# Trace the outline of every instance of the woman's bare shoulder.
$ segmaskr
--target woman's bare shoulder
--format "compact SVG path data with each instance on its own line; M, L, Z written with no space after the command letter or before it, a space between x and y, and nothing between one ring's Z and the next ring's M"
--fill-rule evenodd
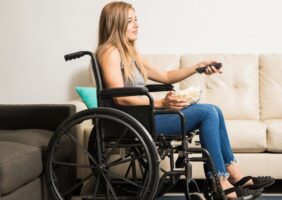
M101 47L97 53L97 57L99 62L103 69L105 67L107 68L120 67L121 59L120 54L118 50L115 46L111 45L105 45Z
M120 55L118 50L114 45L110 44L106 44L98 48L97 55L99 61L101 61L105 59L115 59L119 58L120 60Z

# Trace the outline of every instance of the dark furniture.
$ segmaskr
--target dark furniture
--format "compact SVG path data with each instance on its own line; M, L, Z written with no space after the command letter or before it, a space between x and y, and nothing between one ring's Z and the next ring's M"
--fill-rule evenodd
M52 135L61 122L75 113L75 107L72 105L62 104L50 105L42 104L44 105L0 105L0 200L44 200L51 199L46 184L43 173L44 169L44 163L47 146ZM76 174L75 170L66 170L62 167L57 167L54 171L59 176L64 177L65 181L60 183L62 187L67 187L75 181ZM63 161L68 160L75 160L75 150L67 138L63 140L64 145L61 151L59 159Z

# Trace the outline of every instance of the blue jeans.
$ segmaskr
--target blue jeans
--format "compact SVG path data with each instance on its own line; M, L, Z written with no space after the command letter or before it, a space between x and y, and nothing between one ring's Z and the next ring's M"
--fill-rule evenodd
M200 129L200 138L201 146L207 150L210 154L213 160L215 167L220 178L227 177L230 175L226 170L226 166L236 161L235 160L228 137L224 119L223 115L221 111L217 106L208 104L193 104L181 110L185 117L185 121L186 131L190 132L196 129ZM163 115L155 115L156 131L158 134L171 135L177 135L181 134L179 116L170 114Z

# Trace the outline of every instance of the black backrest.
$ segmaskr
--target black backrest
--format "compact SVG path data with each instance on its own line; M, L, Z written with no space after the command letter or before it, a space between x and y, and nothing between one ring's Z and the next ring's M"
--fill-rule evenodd
M113 97L109 95L107 97L101 96L102 92L105 93L112 94L113 90L109 90L105 91L104 89L104 85L100 66L95 54L89 51L79 51L77 52L71 53L64 56L66 61L79 58L83 56L87 55L91 57L91 63L94 77L96 85L98 102L98 107L112 107L123 111L131 115L139 121L149 132L149 133L154 134L153 117L153 100L149 94L145 92L146 96L150 99L150 105L138 106L122 106L118 105L118 106L114 104ZM106 129L111 126L115 132L118 125L112 124L108 121L104 120L95 121L96 127L103 127L100 129ZM136 88L132 88L130 89L121 90L129 95L132 90L136 91ZM144 88L141 88L140 92L144 93ZM109 135L111 135L111 130L109 130ZM133 93L138 95L140 93ZM118 91L121 92L120 88Z
M153 114L151 106L144 105L138 106L125 106L115 105L113 101L113 99L103 99L102 104L99 100L98 102L98 107L112 107L123 111L132 116L140 122L147 129L149 133L153 134L154 130L153 132L154 127L152 117ZM93 55L91 59L92 68L95 80L95 82L97 89L97 98L99 99L100 97L100 92L105 88L104 85L105 85L103 81L101 68L99 63L95 55ZM112 123L114 122L109 122L105 120L102 121L101 124L104 130L104 134L107 136L113 137L115 133L114 133L110 130L118 130L118 129L122 130L119 125Z
M93 73L96 86L97 92L97 99L99 99L100 93L102 89L103 91L104 85L104 84L102 80L102 74L100 66L97 59L95 55L93 53L93 56L91 56L91 64ZM99 105L97 106L101 106L103 105Z

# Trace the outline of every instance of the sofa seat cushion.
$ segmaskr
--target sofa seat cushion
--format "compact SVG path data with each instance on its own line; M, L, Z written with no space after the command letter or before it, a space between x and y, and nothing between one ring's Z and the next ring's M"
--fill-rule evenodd
M267 149L267 140L266 127L267 127L265 123L255 120L226 120L226 126L231 145L232 149L234 152L243 153L252 153L265 152ZM90 126L85 129L85 141L88 141L92 128L92 126ZM195 136L192 143L193 144L189 144L189 147L194 147L196 146L194 141L199 141L199 137ZM181 144L178 140L177 142L173 142L173 145L177 146ZM281 132L281 142L282 140L282 130ZM87 147L88 143L83 144ZM282 124L281 126L281 131L282 129Z
M53 133L53 131L44 130L38 129L24 129L20 130L0 130L0 141L4 141L17 142L23 144L30 145L36 147L37 147L42 151L46 150L46 148Z
M271 176L275 178L276 179L282 179L281 166L282 154L264 153L235 153L235 157L240 167L241 171L242 171L246 174L253 176ZM203 166L204 165L200 162L193 162L192 165L192 170L193 178L197 179L201 179L205 178ZM169 163L170 162L166 163L166 168L163 169L169 169ZM262 200L265 199L269 199L267 198L258 198ZM281 198L277 198L277 200L282 198L280 197Z
M19 143L28 145L36 147L40 149L41 150L43 159L44 159L48 144L54 132L52 131L45 130L39 129L24 129L20 130L0 130L0 141L6 141ZM59 149L64 149L64 151L60 151L57 155L59 160L65 160L70 157L69 156L71 151L71 145L72 145L69 138L67 137L63 137L61 145L64 147Z
M267 133L268 145L267 150L270 152L282 152L282 119L278 119L274 120L268 120L264 121L267 125Z
M266 125L266 124L263 123L259 121L253 120L226 120L226 126L231 145L233 152L251 153L264 152L266 151L267 147ZM194 141L199 141L199 137L195 136L191 145L188 146L193 147L197 146L195 145Z
M266 124L262 122L254 120L226 120L226 125L230 140L232 148L234 152L247 152L249 153L254 152L252 153L259 152L265 152L267 148Z
M43 190L42 186L42 182L39 177L36 179L28 183L9 194L5 195L4 197L0 197L1 200L46 200L43 195L45 191Z
M231 145L232 148L234 152L250 153L265 152L267 149L267 140L266 127L267 127L265 123L255 120L226 120L226 126ZM92 126L88 126L85 130L85 136L84 140L87 141L90 135L92 128ZM199 141L199 137L195 136L193 140L194 141ZM173 142L173 145L177 146L181 143L177 141L178 142ZM190 147L194 147L196 146L194 142L188 146ZM281 132L281 142L282 140L282 130ZM83 144L87 147L88 143ZM281 126L281 131L282 129L282 124ZM282 150L282 146L280 149Z
M2 195L8 194L13 191L27 183L33 180L37 177L42 173L42 162L41 153L39 149L35 147L17 143L0 141L0 191Z

